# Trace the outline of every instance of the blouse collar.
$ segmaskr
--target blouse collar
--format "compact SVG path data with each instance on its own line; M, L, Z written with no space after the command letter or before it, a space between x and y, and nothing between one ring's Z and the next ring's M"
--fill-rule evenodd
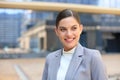
M68 51L64 51L64 48L63 50L63 54L73 54L75 52L76 46L75 47Z

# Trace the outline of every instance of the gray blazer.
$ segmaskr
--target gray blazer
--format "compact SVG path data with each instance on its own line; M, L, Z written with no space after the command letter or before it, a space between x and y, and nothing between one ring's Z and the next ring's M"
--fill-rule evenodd
M74 53L71 61L67 72L66 75L65 80L108 80L107 77L105 67L102 61L101 56L99 51L90 49L83 47L79 44L78 44L76 48L75 53ZM57 72L59 68L60 64L60 61L62 53L62 49L61 49L59 50L58 50L49 54L46 58L46 61L43 73L42 80L56 80L57 76Z

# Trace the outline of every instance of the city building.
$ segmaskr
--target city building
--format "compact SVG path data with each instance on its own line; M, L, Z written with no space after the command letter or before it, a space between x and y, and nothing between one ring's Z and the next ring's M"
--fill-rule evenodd
M0 48L4 48L8 47L13 48L18 47L18 45L19 45L17 40L20 36L21 28L20 29L22 18L22 14L21 13L11 14L11 11L10 13L8 9L8 13L7 11L2 9L4 11L0 12Z
M101 50L101 51L112 52L120 52L120 48L119 50L120 45L119 40L120 42L120 26L119 28L120 22L120 17L115 15L97 14L79 13L81 21L81 22L84 26L84 30L82 35L81 36L80 43L84 46L91 48L95 48ZM41 25L43 21L43 24L47 25L48 22L49 24L54 26L56 24L54 23L57 13L58 15L58 12L38 11L29 10L24 12L29 12L29 14L24 15L23 20L22 18L21 31L21 35L28 30L37 25L38 25L39 22ZM54 2L65 3L78 4L83 5L81 4L90 5L99 6L113 8L118 8L120 7L119 5L120 1L118 0L104 0L95 0L94 2L89 0L71 0L31 0L33 1ZM30 43L30 47L32 48L35 47L35 43L36 45L39 41L36 37L32 36ZM53 37L52 35L51 38ZM30 0L26 0L28 1Z
M84 30L82 35L81 36L80 43L84 46L91 48L95 48L101 51L110 52L120 52L120 48L119 50L120 44L120 16L105 14L87 14L79 13L80 15L81 22L84 26L85 30ZM105 0L107 1L101 0L97 0L93 1L89 0L31 0L34 1L53 2L59 2L64 3L81 4L92 5L104 7L115 8L120 8L120 4L119 6L120 1L118 0ZM45 21L47 23L45 24L50 23L49 25L55 25L54 20L55 22L55 18L58 12L49 12L31 11L30 16L31 14L31 22L27 23L27 28L33 27L33 26L38 23L36 22L40 22L39 20ZM30 40L34 40L34 41L36 40L32 39ZM51 35L50 37L52 37Z

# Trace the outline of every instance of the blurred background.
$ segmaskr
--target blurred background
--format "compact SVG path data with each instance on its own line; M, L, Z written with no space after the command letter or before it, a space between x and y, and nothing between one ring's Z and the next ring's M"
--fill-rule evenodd
M68 0L0 0L0 80L41 80L42 73L44 65L46 55L50 52L54 51L61 48L61 44L59 40L56 36L54 32L55 22L56 17L59 11L63 9L63 8L57 8L57 4L61 4L61 6L66 6L64 8L71 8L79 12L81 23L83 24L84 28L81 38L79 42L84 46L89 48L96 49L100 51L108 73L109 79L110 80L120 80L120 0ZM89 10L90 6L94 6L92 7L97 10L90 11L87 12L86 6L85 8L84 5L87 6L88 10ZM44 7L39 7L33 6L31 5L43 5L47 6L48 9L44 9ZM79 5L83 5L83 11L83 12L79 10L79 7L77 8L74 7ZM55 4L52 8L49 8L49 5L51 5ZM101 8L99 7L102 7L103 11L99 12ZM105 10L105 12L104 13L104 9L108 9L110 11ZM32 6L28 8L27 6ZM15 7L12 5L16 5ZM69 6L72 5L74 6ZM56 8L57 10L54 9Z

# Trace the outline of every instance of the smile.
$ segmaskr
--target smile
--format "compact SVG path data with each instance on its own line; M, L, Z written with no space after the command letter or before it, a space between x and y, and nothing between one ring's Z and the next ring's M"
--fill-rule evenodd
M64 40L68 43L71 43L75 38L70 38L72 39L66 39Z

